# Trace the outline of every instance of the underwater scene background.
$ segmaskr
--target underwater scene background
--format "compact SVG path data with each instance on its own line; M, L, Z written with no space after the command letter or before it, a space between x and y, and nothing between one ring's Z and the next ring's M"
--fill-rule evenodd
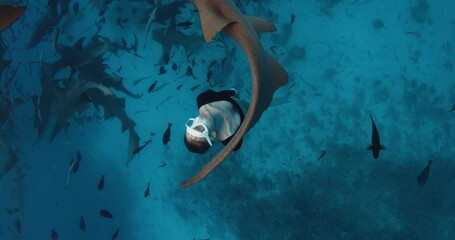
M455 74L455 2L447 0L372 1L368 0L234 1L242 13L267 19L276 25L277 31L259 35L262 45L289 73L289 82L275 93L272 105L244 138L242 148L232 154L202 181L183 189L180 184L199 171L223 146L218 143L205 155L189 153L183 142L186 120L197 115L196 96L206 90L237 89L241 98L249 102L251 95L251 74L246 56L236 43L224 33L217 34L212 42L205 44L198 13L194 5L186 1L163 1L41 0L37 1L0 1L3 5L28 6L23 15L0 35L1 116L0 149L0 239L260 239L455 239L455 124ZM376 160L368 149L372 142L372 125L376 126L383 148ZM162 138L169 126L170 133L169 143Z

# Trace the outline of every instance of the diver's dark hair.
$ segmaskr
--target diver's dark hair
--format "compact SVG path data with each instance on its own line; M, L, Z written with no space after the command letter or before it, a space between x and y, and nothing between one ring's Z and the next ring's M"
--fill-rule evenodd
M197 137L195 137L187 133L185 133L184 136L184 142L189 151L196 153L203 154L209 150L211 146L209 144L205 138Z

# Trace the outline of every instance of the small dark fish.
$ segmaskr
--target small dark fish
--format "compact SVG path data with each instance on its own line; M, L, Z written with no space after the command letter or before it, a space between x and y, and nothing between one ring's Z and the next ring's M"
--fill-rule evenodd
M422 170L421 174L417 177L418 181L418 185L421 186L423 186L426 182L428 178L430 170L430 166L432 162L432 160L430 159L426 167Z
M121 38L121 43L124 48L128 47L127 46L127 43L125 39L123 38Z
M383 20L378 19L374 19L376 20L372 21L372 26L376 29L384 28L385 30L385 27L382 21Z
M144 197L147 198L150 194L150 183L148 183L147 187L144 193Z
M104 182L105 180L104 179L105 175L102 175L100 180L99 181L98 185L97 186L98 190L101 191L104 187Z
M116 240L118 238L119 234L119 228L117 228L117 230L113 233L112 238L112 240Z
M156 86L157 82L157 80L155 80L155 83L154 81L148 89L148 93L152 92Z
M372 150L373 155L374 159L376 159L380 156L379 155L380 150L386 149L382 144L381 146L379 134L374 121L370 113L370 118L372 122L372 143L368 148L367 150Z
M189 65L187 68L186 75L189 76L190 76L194 79L196 79L194 75L191 67Z
M57 232L56 233L55 229L52 229L51 232L51 239L53 240L57 240L59 236Z
M449 111L454 111L455 109L455 104L454 104L451 110Z
M18 218L15 222L15 227L18 234L22 233L21 232L21 223L19 219Z
M111 213L107 210L103 209L101 209L100 212L100 216L104 217L105 218L113 219L113 217Z
M77 2L73 4L73 10L75 15L78 13L79 9L79 3Z
M167 65L168 64L170 60L170 56L168 54L164 54L164 58L163 56L164 60L164 61Z
M192 22L188 21L184 21L184 22L177 23L176 26L181 27L187 28L192 25Z
M168 164L164 163L158 166L158 167L162 168L160 167L164 167Z
M169 82L167 82L157 87L156 88L154 91L158 91L165 87L165 86L169 84Z
M409 31L404 34L408 35L412 35L418 38L421 36L419 32L411 31Z
M326 154L326 150L322 150L319 157L316 159L318 160L322 159L325 155Z
M207 82L209 82L211 78L212 75L212 71L210 69L207 73Z
M223 68L225 63L227 59L228 58L224 58L222 61L221 66Z
M159 70L159 75L165 74L167 71L164 67L165 66L161 66Z
M198 88L201 84L198 84L190 88L191 91L193 91Z
M144 145L140 146L133 150L133 154L137 154L138 153L148 145L151 141L152 140L149 140L145 142Z
M170 141L171 129L172 124L170 123L168 123L168 127L164 133L163 136L162 141L164 145L168 145L166 144Z
M176 71L177 69L177 64L175 63L173 63L171 68L172 68L173 71Z
M84 219L82 215L80 218L79 226L80 230L84 231L86 228L86 224Z
M156 134L154 132L150 132L150 136L155 136Z
M182 88L183 84L181 84L177 86L176 90L180 90Z
M148 77L144 77L134 80L133 82L133 86L136 86L137 85L144 80L152 76L146 76Z
M208 67L209 68L210 68L217 64L217 60L213 60L213 62L212 60Z
M98 16L103 16L105 12L104 8L103 10L100 10L98 14Z
M122 66L121 66L115 71L118 73L122 70Z
M291 26L295 21L296 16L293 14L291 14L291 22L290 20Z

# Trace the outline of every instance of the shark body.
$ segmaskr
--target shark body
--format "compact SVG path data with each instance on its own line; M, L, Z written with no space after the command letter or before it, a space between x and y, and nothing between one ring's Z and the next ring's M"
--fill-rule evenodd
M248 17L241 13L232 0L192 0L191 2L196 6L200 14L200 18L205 40L209 43L219 31L224 31L235 40L245 53L249 62L252 76L252 92L250 104L244 120L230 142L208 163L195 175L187 181L181 184L181 187L187 187L199 181L205 177L229 155L248 131L258 122L263 112L269 107L273 97L274 92L280 87L287 83L288 79L288 75L281 65L276 62L264 49L259 40L257 33L275 31L275 26L271 23L265 20L255 17Z

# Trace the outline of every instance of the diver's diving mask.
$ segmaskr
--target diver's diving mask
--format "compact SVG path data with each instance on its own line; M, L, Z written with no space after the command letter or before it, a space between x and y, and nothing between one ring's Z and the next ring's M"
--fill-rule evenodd
M211 142L207 125L208 125L206 121L202 118L198 116L199 117L194 118L190 118L186 123L185 125L186 127L186 132L195 137L205 138L209 144L211 146L212 146L212 142ZM200 126L204 129L203 130L202 132L198 130L194 129L198 126Z

